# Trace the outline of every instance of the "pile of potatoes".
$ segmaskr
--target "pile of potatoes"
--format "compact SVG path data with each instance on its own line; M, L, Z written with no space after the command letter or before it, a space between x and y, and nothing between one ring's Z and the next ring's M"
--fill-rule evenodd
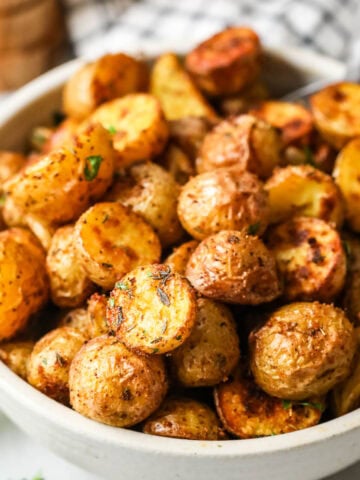
M215 440L269 436L299 430L360 407L360 137L360 84L340 83L326 88L310 98L310 107L270 99L261 77L262 46L256 33L247 28L233 26L213 36L181 58L171 52L160 56L150 64L122 53L105 56L81 68L63 87L63 120L56 126L39 126L30 134L30 153L0 152L0 360L38 390L89 418L115 427L133 427L147 434L198 440Z

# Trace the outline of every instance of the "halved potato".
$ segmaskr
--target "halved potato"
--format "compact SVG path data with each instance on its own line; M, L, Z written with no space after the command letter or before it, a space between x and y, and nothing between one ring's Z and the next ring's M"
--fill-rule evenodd
M251 376L239 368L235 375L228 382L218 385L215 389L215 401L217 412L226 431L242 439L277 435L307 428L319 423L322 413L325 409L325 404L322 398L312 398L307 401L299 402L293 402L272 397L263 392L255 383Z
M344 249L347 256L347 274L342 305L348 317L356 326L360 326L360 294L359 296L360 288L360 240L353 235L343 232L342 236Z
M212 409L204 403L187 398L179 398L170 398L166 399L159 409L151 417L147 419L143 427L143 432L147 434L176 438L195 440L221 440L226 437L222 429L218 418Z
M138 267L123 277L115 286L110 295L107 312L107 318L110 329L114 331L118 338L130 349L143 354L161 354L169 352L180 346L190 335L196 319L196 301L194 292L188 281L177 273L172 271L168 265L157 264Z
M87 311L89 319L89 327L88 327L91 338L95 338L96 337L108 333L109 327L106 318L107 302L108 300L106 296L98 293L94 293L88 300L88 304Z
M90 317L87 309L83 308L77 308L72 310L71 310L61 317L59 322L57 326L60 327L70 327L74 328L78 330L87 338L91 338L90 329Z
M102 105L85 121L84 125L91 123L99 123L111 133L113 146L117 154L116 157L115 169L120 170L136 162L147 160L151 159L162 152L165 147L168 137L168 126L158 101L153 95L137 93L128 95L119 99L113 100Z
M266 178L271 175L272 171L280 162L281 141L278 133L271 125L250 115L241 115L228 119L224 120L206 135L199 151L199 157L197 161L197 168L200 173L223 167L229 167L236 166L242 170L247 170L258 175L262 178Z
M160 156L159 162L173 177L178 184L181 185L185 184L191 176L195 175L195 166L189 157L183 150L173 143L170 143L165 151L161 157Z
M360 135L360 85L353 83L341 82L326 87L310 97L310 104L317 128L325 139L333 146L338 149L342 148L348 141L355 137Z
M187 54L185 62L187 69L201 89L211 95L220 95L231 94L239 91L252 82L258 76L260 69L260 63L261 49L259 37L252 29L244 27L230 27L208 38Z
M63 93L63 108L66 114L77 119L82 119L88 116L99 105L104 102L127 94L145 89L148 82L148 74L147 67L145 63L122 53L105 55L94 62L82 66L68 81L65 86Z
M34 342L30 341L15 341L11 342L5 342L0 344L0 360L6 364L12 371L25 380L27 377L27 368L30 356L34 346Z
M288 218L294 216L306 216L319 218L334 223L339 229L343 223L344 213L344 209L342 197L338 187L330 176L308 165L301 165L297 166L290 166L276 169L272 175L265 184L265 190L269 193L270 216L270 223L276 223L284 221Z
M324 221L316 218L306 217L295 217L271 229L268 235L268 246L275 256L278 268L284 281L284 288L283 292L285 299L290 301L297 300L317 300L325 302L332 302L343 288L346 274L346 257L340 237L337 231Z
M75 244L80 261L89 278L95 283L108 290L112 289L116 281L138 265L158 262L161 254L161 248L159 240L151 227L138 215L128 207L116 202L105 202L96 204L87 210L78 220L75 225Z
M191 255L199 244L196 240L192 240L184 243L173 250L173 252L165 259L164 263L170 267L172 271L179 273L181 275L185 275L186 267Z
M198 89L189 75L182 66L177 56L172 53L166 53L157 58L152 69L150 79L150 91L159 101L164 112L165 116L168 120L174 120L189 116L200 117L204 117L212 119L216 119L217 115Z

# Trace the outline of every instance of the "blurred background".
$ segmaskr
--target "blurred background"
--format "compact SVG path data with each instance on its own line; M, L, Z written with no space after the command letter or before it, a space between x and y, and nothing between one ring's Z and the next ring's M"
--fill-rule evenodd
M0 92L14 90L46 70L75 56L92 57L108 51L143 49L148 45L160 45L165 49L182 42L188 45L199 41L228 25L250 25L258 32L266 45L275 46L288 45L305 46L323 54L342 60L346 57L349 41L357 28L356 11L359 0L137 0L0 0Z

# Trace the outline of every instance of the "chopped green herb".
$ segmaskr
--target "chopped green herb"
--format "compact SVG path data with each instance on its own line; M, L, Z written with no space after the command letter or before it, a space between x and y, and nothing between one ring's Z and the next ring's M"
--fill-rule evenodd
M346 240L342 240L342 245L347 258L348 262L351 260L352 252L351 253L351 248L350 244Z
M158 295L160 299L163 304L169 307L170 305L170 300L168 296L162 289L158 287L157 290L157 295Z
M291 408L292 406L292 401L288 400L282 400L282 405L285 410L287 410Z
M55 352L56 359L56 363L60 366L65 366L67 362L66 361L58 352Z
M107 214L105 214L102 221L103 224L107 222L109 218L109 215Z
M314 167L316 167L316 163L314 159L313 153L309 147L307 146L306 145L303 149L305 156L305 163L310 165Z
M249 225L247 232L250 235L256 235L258 232L260 228L260 222L259 222Z
M43 358L41 361L42 364L46 366L47 366L48 363L46 358Z
M84 175L86 180L90 181L94 180L97 176L100 166L103 160L103 158L99 155L93 155L86 158L85 161Z
M151 273L153 272L149 272L148 271L147 276L154 279L155 280L161 280L161 284L164 285L166 285L165 284L171 275L171 270L170 266L166 265L164 270L160 270L155 274Z
M6 199L6 195L4 193L0 195L0 206L3 206L5 203Z
M303 401L305 402L296 402L296 405L300 405L306 407L314 408L322 412L324 411L325 407L323 404L315 402L307 402Z
M111 309L112 308L115 306L115 299L111 297L111 299L110 297L108 301L108 305Z
M163 337L159 336L161 337L158 337L151 341L150 343L153 344L160 343L158 342L162 341Z
M119 306L117 308L117 324L116 322L117 327L119 327L123 321L124 320L122 308L123 307Z
M124 283L120 281L115 283L115 288L117 288L121 290L125 290L125 291L129 290L129 286Z
M42 150L42 148L46 142L47 140L47 138L42 134L38 131L35 130L32 135L31 138L31 142L32 146L38 150Z
M110 125L107 130L108 130L109 133L113 135L117 132L116 128L112 125Z
M159 352L159 349L158 348L154 348L152 352L154 354L155 354Z

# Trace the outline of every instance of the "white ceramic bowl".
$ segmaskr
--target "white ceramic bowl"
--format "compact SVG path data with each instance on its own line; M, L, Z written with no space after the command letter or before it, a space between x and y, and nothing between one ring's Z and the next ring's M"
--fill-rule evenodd
M90 420L44 396L14 374L0 362L0 407L17 425L35 439L70 461L107 478L134 480L184 479L189 480L263 480L273 478L280 480L315 480L344 468L360 458L360 410L320 425L304 430L279 436L259 439L205 442L171 439L146 435L133 431L106 426ZM31 127L44 121L60 105L60 93L63 83L78 66L80 61L74 61L50 72L25 87L0 106L0 148L21 149ZM334 61L302 50L285 48L279 52L273 52L271 60L265 61L265 69L271 82L281 88L290 83L294 86L300 79L304 82L321 77L336 80L343 76L343 66ZM148 45L146 53L155 55L157 47L150 50Z

